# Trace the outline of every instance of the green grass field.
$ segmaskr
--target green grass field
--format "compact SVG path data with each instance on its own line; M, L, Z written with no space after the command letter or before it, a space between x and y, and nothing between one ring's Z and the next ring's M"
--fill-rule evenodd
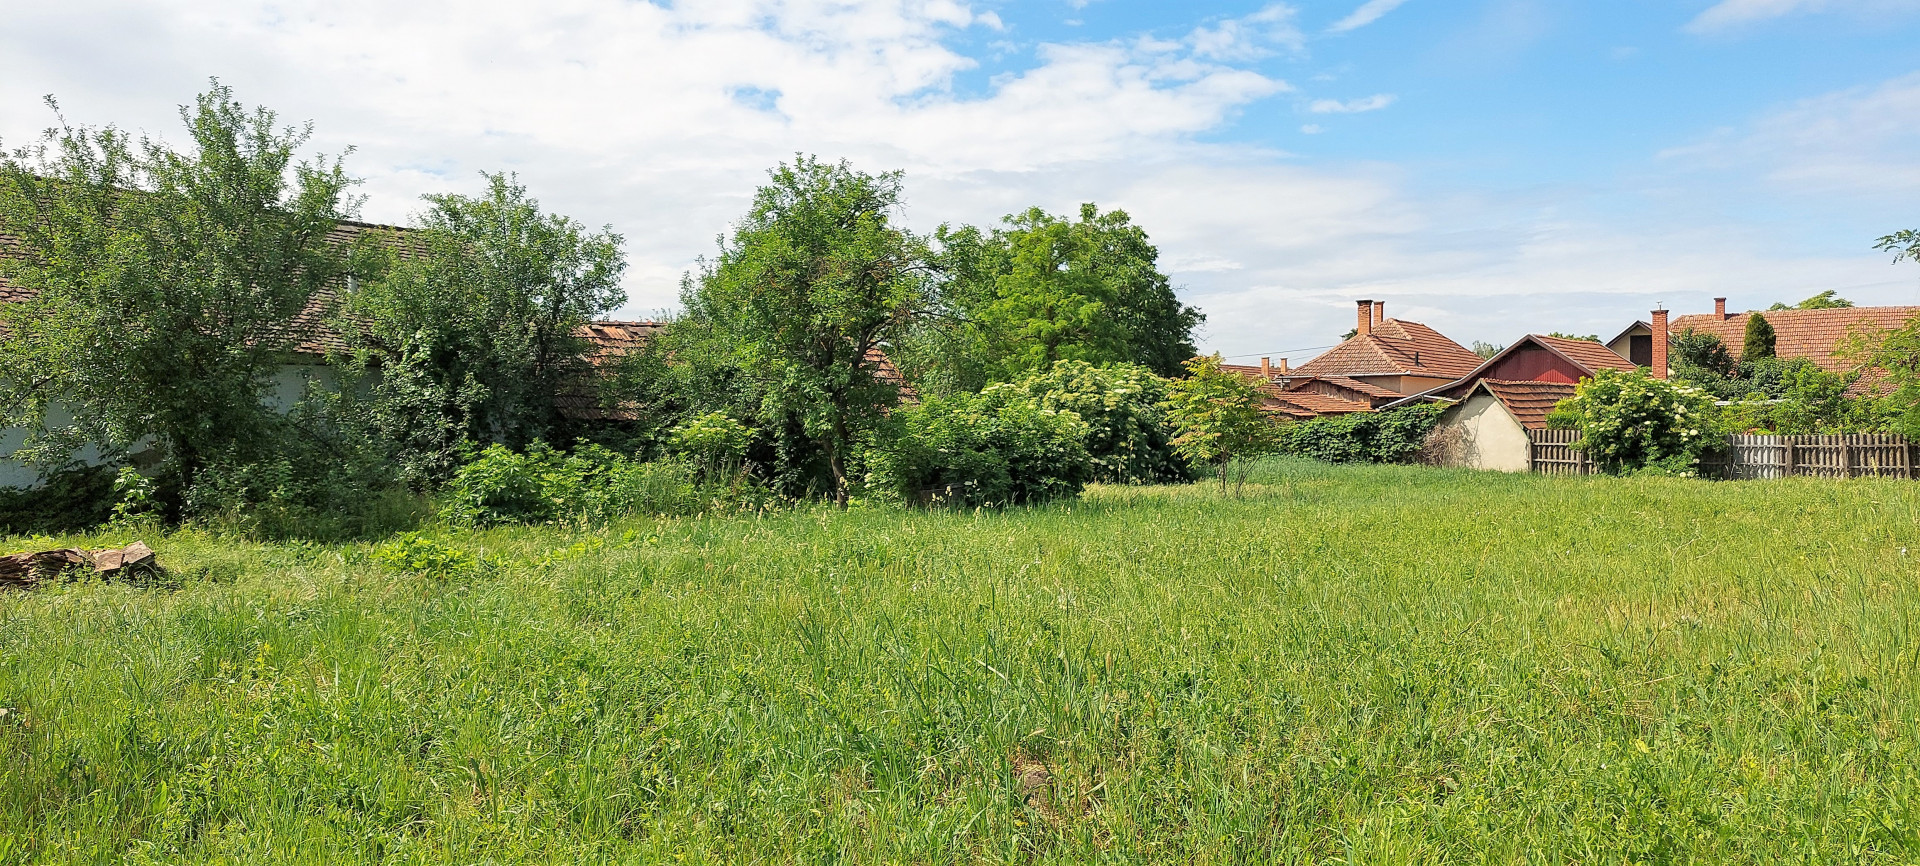
M1073 505L973 514L810 508L764 516L632 522L601 531L506 529L447 536L491 565L447 582L384 570L364 546L256 545L187 532L149 539L181 580L174 590L83 582L0 596L0 862L1501 862L1916 862L1920 853L1920 484L1858 481L1713 483L1655 479L1565 479L1275 462L1236 499L1207 486L1095 490Z

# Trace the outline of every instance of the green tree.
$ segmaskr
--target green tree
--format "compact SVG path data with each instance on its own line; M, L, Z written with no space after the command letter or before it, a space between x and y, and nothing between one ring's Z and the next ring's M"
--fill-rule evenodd
M1190 374L1171 383L1167 404L1168 418L1176 433L1172 443L1179 453L1195 465L1214 465L1223 492L1228 485L1228 466L1236 459L1251 458L1274 452L1280 441L1278 425L1263 410L1263 400L1258 389L1244 378L1223 369L1221 356L1192 358L1184 365Z
M1745 329L1741 359L1744 362L1773 357L1775 353L1776 334L1773 328L1763 315L1753 312L1748 318Z
M1600 339L1599 336L1590 334L1586 335L1581 335L1559 332L1555 331L1547 335L1555 338L1599 343Z
M1504 345L1475 340L1471 346L1471 352L1484 359L1491 359L1505 349Z
M1013 382L989 386L984 393L1021 396L1047 411L1076 413L1089 426L1085 446L1091 457L1094 481L1125 484L1158 483L1190 480L1190 468L1173 447L1164 405L1170 382L1135 364L1114 364L1097 367L1080 361L1059 361L1046 370L1034 372Z
M1851 308L1855 305L1850 300L1837 296L1837 290L1826 290L1790 306L1784 303L1777 302L1769 307L1769 311L1829 309Z
M58 465L90 442L112 457L151 441L164 456L162 494L176 513L210 464L274 459L294 431L266 403L274 374L296 344L291 322L346 266L346 251L328 242L328 233L356 207L347 192L352 183L336 157L297 158L311 135L311 126L281 127L273 111L243 106L219 82L179 111L192 145L180 151L147 136L136 139L113 127L77 127L62 120L37 145L0 156L0 223L19 247L0 267L32 299L0 307L0 395L8 424L34 429L22 455L44 466ZM57 406L70 410L72 420L61 423L49 412Z
M1179 302L1168 278L1158 270L1158 251L1124 211L1100 212L1094 204L1083 204L1077 220L1049 214L1037 207L1007 218L990 234L971 227L940 229L937 264L943 277L937 310L917 331L905 357L917 377L942 390L973 390L993 381L1008 381L1065 359L1097 364L1124 362L1139 364L1160 375L1174 375L1193 353L1192 332L1205 317Z
M681 291L685 312L675 338L689 349L685 362L697 373L708 370L737 384L751 413L780 439L810 446L824 459L836 503L847 503L850 462L856 446L899 399L898 385L881 377L877 351L897 341L927 299L925 243L891 221L901 202L901 173L867 175L846 164L801 157L775 168L715 261L703 261ZM787 453L783 462L804 464L808 454Z
M617 308L626 298L618 282L625 266L620 237L607 226L595 234L567 216L545 213L515 177L490 173L483 196L434 195L405 238L393 244L401 253L347 295L341 329L352 336L354 361L372 377L364 415L380 440L391 443L406 474L416 483L444 479L462 442L501 442L516 447L553 435L561 422L555 406L556 394L591 389L587 344L577 333L581 326Z
M1894 263L1904 260L1920 262L1920 230L1909 229L1896 232L1877 239L1874 249L1894 253Z

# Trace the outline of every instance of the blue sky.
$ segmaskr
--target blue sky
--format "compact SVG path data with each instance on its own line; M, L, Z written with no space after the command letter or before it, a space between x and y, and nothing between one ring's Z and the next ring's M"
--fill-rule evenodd
M214 76L292 119L313 119L320 149L356 148L347 165L365 180L367 219L404 223L423 193L478 190L478 170L514 170L549 207L626 234L634 317L671 308L679 275L727 228L768 166L799 151L907 172L910 225L986 221L1033 204L1068 213L1080 200L1127 208L1162 246L1166 268L1209 317L1202 346L1238 357L1291 353L1296 362L1349 327L1353 299L1374 297L1463 341L1509 342L1526 331L1615 331L1657 303L1688 312L1726 294L1738 310L1834 288L1862 303L1920 303L1920 267L1890 265L1871 239L1920 220L1920 0L1370 0L1180 3L1127 0L712 0L696 4L563 0L541 4L425 0L400 6L368 0L79 0L58 4L0 1L0 144L23 145L50 120L38 97L55 93L71 119L173 135L172 111Z

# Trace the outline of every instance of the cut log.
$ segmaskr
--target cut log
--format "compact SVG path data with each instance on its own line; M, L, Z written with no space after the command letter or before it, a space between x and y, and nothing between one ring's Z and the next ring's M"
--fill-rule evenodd
M82 566L90 567L95 573L111 578L153 577L162 573L155 552L142 542L137 541L123 548L88 551L72 548L14 554L0 558L0 588L30 588L40 582L55 578L67 570Z

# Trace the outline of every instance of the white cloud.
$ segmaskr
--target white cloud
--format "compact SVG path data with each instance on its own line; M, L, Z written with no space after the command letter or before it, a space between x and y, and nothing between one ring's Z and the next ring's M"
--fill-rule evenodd
M1371 24L1403 4L1407 0L1368 0L1353 12L1330 27L1329 32L1348 32Z
M1838 91L1798 102L1762 116L1744 128L1725 130L1707 140L1662 152L1662 160L1680 167L1766 178L1776 190L1800 193L1911 198L1920 192L1920 166L1912 157L1920 148L1920 72L1866 87Z
M1827 12L1883 13L1914 10L1920 6L1912 0L1720 0L1690 21L1684 29L1697 33L1711 33L1798 13Z
M1300 129L1301 133L1312 135L1324 132L1324 128L1318 124L1305 124Z
M1250 60L1273 55L1275 48L1297 54L1305 50L1305 37L1295 24L1296 10L1290 5L1275 3L1243 18L1227 19L1211 25L1195 28L1186 39L1196 54L1209 59L1227 61Z
M1345 101L1329 99L1314 100L1308 107L1311 112L1320 114L1343 113L1363 113L1382 109L1392 104L1397 98L1390 94L1377 94L1369 97Z

